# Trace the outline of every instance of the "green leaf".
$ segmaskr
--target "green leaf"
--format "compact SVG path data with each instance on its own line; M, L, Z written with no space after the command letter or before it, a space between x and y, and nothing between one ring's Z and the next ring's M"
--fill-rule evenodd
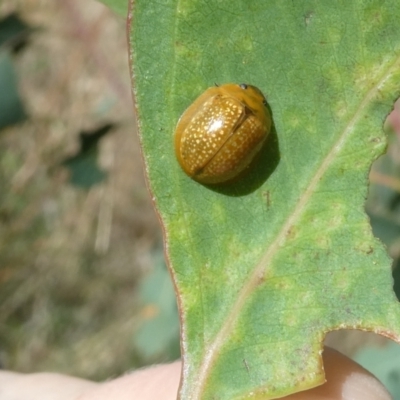
M144 309L142 313L143 319L142 323L134 336L134 344L138 352L148 361L152 361L159 357L163 356L163 360L179 357L179 344L177 340L179 335L178 320L174 290L167 270L163 261L159 260L155 264L154 269L150 275L148 275L140 287L140 299L143 303Z
M146 0L134 0L132 4L131 45L134 84L142 146L149 183L165 231L167 253L178 296L182 323L183 377L179 399L262 399L278 397L321 384L324 380L321 355L323 338L328 331L341 328L356 328L374 331L400 341L400 308L392 289L391 262L381 242L373 236L364 205L367 192L367 176L372 161L384 151L386 144L382 126L399 92L400 68L400 5L398 1L306 1L206 0L150 2ZM226 186L206 187L191 180L181 171L174 154L173 133L178 118L196 97L215 83L243 82L255 85L265 93L272 111L274 126L267 150L261 154L258 164L241 180Z
M103 3L109 7L117 14L121 16L126 17L128 12L128 6L129 0L99 0Z
M106 177L107 173L100 169L97 163L98 151L98 144L101 138L107 134L114 128L114 124L106 124L93 131L84 131L80 133L80 148L77 154L64 160L62 164L70 170L70 182L76 186L87 189L103 181Z
M3 18L0 19L0 47L8 47L16 51L17 51L26 44L27 39L33 29L22 20L19 17L16 13L12 13Z
M26 117L26 113L18 92L18 83L17 78L11 58L7 51L3 50L2 52L0 49L0 129L13 124L23 121Z
M354 360L356 361L366 369L376 376L385 386L389 391L394 399L396 400L400 399L400 366L399 362L400 356L400 347L394 343L390 343L380 348L367 348L362 350L355 355Z

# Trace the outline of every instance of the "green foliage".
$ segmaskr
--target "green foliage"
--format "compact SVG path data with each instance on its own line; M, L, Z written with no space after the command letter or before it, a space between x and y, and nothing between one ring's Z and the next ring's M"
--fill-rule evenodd
M399 93L400 65L400 6L398 2L326 1L267 2L236 0L178 2L171 0L156 4L143 0L134 0L131 32L134 84L143 149L150 186L166 232L166 245L180 303L184 371L180 399L259 399L272 398L312 387L324 381L320 355L323 337L330 329L359 328L383 333L400 341L400 309L392 289L391 262L381 242L374 238L364 207L370 164L384 151L386 143L382 125ZM189 179L181 170L174 156L173 131L179 116L200 93L214 83L243 82L256 85L265 93L272 111L274 126L272 137L258 164L244 179L229 186L205 187Z
M0 50L0 129L19 122L25 119L26 115L23 104L20 98L18 90L18 81L11 58L8 52Z
M400 366L399 362L400 356L400 347L394 343L390 343L382 348L372 348L364 349L355 355L354 360L375 375L385 386L391 394L394 400L400 400Z
M397 298L400 299L400 221L398 217L399 213L400 197L400 108L395 105L395 108L388 117L386 125L392 129L389 136L390 142L387 153L378 159L373 166L370 175L371 182L366 207L370 219L374 234L384 242L389 252L394 259L393 270L394 284L394 288Z
M117 14L121 16L126 17L128 12L128 6L129 0L99 0L109 7Z
M25 44L28 36L31 32L32 28L19 18L18 14L10 14L0 20L0 47L6 48L4 47L10 48L16 51Z
M159 256L152 272L142 283L140 289L140 299L143 305L142 322L134 337L134 345L138 352L148 363L159 358L163 355L162 360L174 360L179 357L179 332L178 317L175 298L172 283L164 262Z
M27 25L14 14L12 14L0 19L0 129L24 120L26 116L25 110L18 90L18 80L11 57L11 52L16 51L23 46L26 41L27 37L32 29Z
M113 128L113 124L108 124L90 132L80 132L80 148L78 152L75 156L65 159L62 164L70 170L70 181L73 185L87 189L94 185L99 183L104 180L107 173L100 169L97 163L98 151L98 146L99 140Z

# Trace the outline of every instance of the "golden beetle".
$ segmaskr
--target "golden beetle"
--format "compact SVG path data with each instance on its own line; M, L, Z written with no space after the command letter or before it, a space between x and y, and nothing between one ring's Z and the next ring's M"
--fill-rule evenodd
M250 163L260 150L270 131L271 125L271 117L266 105L265 98L259 89L253 86L245 84L227 84L209 88L192 103L182 115L178 122L175 133L175 149L177 158L181 166L187 175L195 180L204 184L214 184L229 181L238 176Z

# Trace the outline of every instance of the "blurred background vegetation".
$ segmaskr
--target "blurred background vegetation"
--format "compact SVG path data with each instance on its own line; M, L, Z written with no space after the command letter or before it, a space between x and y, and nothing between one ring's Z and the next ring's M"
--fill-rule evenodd
M126 37L126 21L95 0L2 0L0 4L0 364L5 368L23 372L56 371L98 380L108 378L149 363L168 361L179 357L178 318L173 290L163 257L161 230L146 187L133 109ZM370 174L372 184L366 206L375 234L385 242L394 261L395 290L400 296L400 112L396 107L387 120L390 146L387 154L376 162ZM355 358L379 377L391 391L395 399L400 399L400 347L376 335L355 331L338 331L328 335L326 343Z
M1 0L0 5L0 361L4 368L26 372L52 370L94 379L103 379L151 362L162 362L179 357L178 322L174 294L163 259L161 230L146 187L133 110L126 38L126 21L95 0L40 0Z

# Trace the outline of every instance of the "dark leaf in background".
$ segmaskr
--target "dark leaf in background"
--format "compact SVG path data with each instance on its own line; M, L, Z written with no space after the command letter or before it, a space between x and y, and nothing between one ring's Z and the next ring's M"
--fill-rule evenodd
M144 279L140 288L140 299L143 305L142 312L142 322L135 334L133 338L134 346L141 355L146 363L148 363L160 358L164 361L169 361L177 359L180 355L179 338L179 322L174 289L163 258L160 254L156 263L155 261L153 271Z
M10 52L17 52L25 46L29 35L33 29L20 19L17 14L13 13L5 17L0 19L0 129L19 122L26 119L26 113L18 92L18 81L10 55Z
M26 119L26 113L18 92L17 78L11 58L7 51L0 51L0 129L19 122Z
M400 300L400 123L400 117L398 101L388 118L386 127L388 131L390 142L387 153L382 156L373 164L370 175L371 182L368 197L366 204L366 210L369 216L374 235L384 242L387 247L389 252L394 259L393 268L394 290L398 299Z
M30 26L20 19L18 15L13 13L5 17L0 19L0 47L6 47L10 49L14 52L20 51L27 43L29 35L33 30Z
M98 145L99 140L104 136L110 132L114 127L115 129L115 124L108 123L104 125L97 129L90 131L82 131L80 134L80 153L84 153L89 152L93 150L97 151Z
M374 235L379 238L387 245L388 249L392 248L400 237L400 219L399 208L400 194L390 186L382 184L386 181L380 183L376 182L371 184L369 190L369 194L366 206L366 210L369 215ZM400 176L400 172L399 168L389 154L384 154L374 165L371 175L393 180ZM397 146L396 142L392 142L391 149Z
M400 353L400 347L393 342L390 342L386 345L379 348L364 348L355 355L354 360L371 372L381 381L391 394L394 400L400 400L400 367L399 363Z
M106 176L106 172L100 169L97 163L98 149L99 140L116 126L113 124L107 124L93 131L84 131L80 133L80 147L79 152L74 156L66 159L61 163L70 170L70 181L73 185L84 188L88 188L104 180Z
M375 184L371 186L367 209L369 213L374 234L383 241L394 254L395 260L393 265L394 291L400 301L400 260L395 254L400 242L400 216L396 209L396 204L398 203L399 193L394 190L387 187ZM385 346L380 348L364 348L357 353L354 359L378 378L390 392L394 400L400 400L400 369L398 360L400 356L398 345L394 343L389 343ZM389 155L385 155L375 167L382 173L389 174L384 176L398 176L400 175L392 172L395 165L391 164L391 159Z
M394 286L394 290L398 299L400 299L400 259L396 259L394 263L393 270ZM399 233L397 236L398 239L399 235Z

